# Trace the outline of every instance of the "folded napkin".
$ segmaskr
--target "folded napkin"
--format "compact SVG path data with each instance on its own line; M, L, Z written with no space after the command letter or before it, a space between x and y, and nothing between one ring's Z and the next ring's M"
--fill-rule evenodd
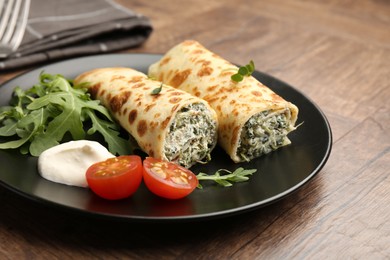
M36 0L31 0L30 12L26 31L21 45L16 52L5 60L0 60L0 71L24 67L38 64L44 62L79 56L86 55L109 52L134 47L143 43L149 36L152 31L152 27L148 18L140 14L134 12L120 5L113 0L62 0L58 1Z

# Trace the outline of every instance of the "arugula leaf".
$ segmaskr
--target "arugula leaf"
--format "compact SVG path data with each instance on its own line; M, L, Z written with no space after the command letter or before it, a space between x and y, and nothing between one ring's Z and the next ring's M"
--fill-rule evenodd
M54 92L40 98L36 99L26 107L30 110L35 110L40 108L45 107L51 104L56 104L62 107L62 112L58 115L51 121L47 124L47 128L44 134L45 135L44 139L49 140L50 143L54 143L59 141L63 139L65 133L70 132L74 140L83 139L85 135L81 118L81 113L83 106L83 101L78 98L70 92Z
M3 127L0 127L0 136L12 136L16 134L17 124L17 122L6 123Z
M108 121L103 120L96 116L92 111L88 110L87 112L89 116L93 123L91 128L86 132L90 135L93 135L96 131L101 132L103 136L105 141L108 145L108 149L111 153L123 155L132 153L132 148L130 142L131 141L127 142L127 145L123 145L123 139L118 136L119 128L115 123Z
M221 169L215 172L214 174L210 175L203 173L202 172L196 175L196 176L199 181L203 181L208 180L213 181L220 185L224 187L228 187L233 185L234 182L243 182L248 180L249 179L248 175L252 175L253 173L257 171L257 169L249 169L247 170L241 167L239 167L233 172L230 171L225 169ZM198 184L198 188L202 189L203 188L201 184ZM226 173L228 174L221 175L221 173Z
M74 140L83 139L88 135L98 132L103 136L111 153L120 155L125 154L129 151L129 144L127 140L119 136L120 128L115 123L107 109L96 100L92 100L86 89L81 86L73 86L71 81L66 79L60 75L54 75L41 73L39 83L26 90L16 87L9 106L0 108L0 136L8 137L12 137L12 140L0 143L0 149L11 149L20 148L21 153L29 152L34 156L39 156L41 152L49 148L58 144L66 138L68 132ZM93 125L87 130L84 124L88 122Z

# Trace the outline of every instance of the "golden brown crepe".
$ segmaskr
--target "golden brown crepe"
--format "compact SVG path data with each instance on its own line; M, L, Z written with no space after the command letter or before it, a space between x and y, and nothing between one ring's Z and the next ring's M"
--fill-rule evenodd
M99 99L104 106L108 108L119 123L125 129L134 137L142 150L146 152L149 156L175 162L184 166L189 167L197 162L209 158L210 151L215 147L217 140L217 118L215 112L206 101L182 91L148 78L145 74L129 68L102 68L86 72L78 76L75 80L75 84L86 83L93 98ZM152 94L153 90L162 87L158 94Z
M218 142L235 162L248 161L274 150L280 147L291 143L287 136L289 132L295 129L295 123L297 119L298 109L295 105L285 100L251 76L245 76L243 81L238 83L231 80L231 76L239 71L237 67L207 49L195 41L184 41L167 52L161 60L150 66L148 75L157 79L178 89L183 90L207 101L210 105L217 112L219 124L218 135Z

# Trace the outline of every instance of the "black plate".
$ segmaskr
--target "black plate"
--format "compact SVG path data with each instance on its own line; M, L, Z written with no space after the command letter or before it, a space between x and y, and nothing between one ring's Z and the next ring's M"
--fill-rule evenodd
M255 168L259 170L247 182L239 183L229 188L225 188L206 183L203 190L196 190L186 198L175 201L164 200L153 195L142 185L133 197L119 201L107 201L96 196L88 189L63 185L48 181L40 177L37 171L37 158L21 155L15 150L0 150L0 181L1 185L30 199L54 206L77 211L87 214L127 220L157 221L198 220L232 215L261 207L276 201L290 194L295 191L315 176L325 164L331 151L332 139L330 127L326 118L319 108L300 92L283 82L268 75L255 71L253 75L281 96L297 105L300 109L298 122L305 122L298 129L290 134L292 144L248 163L234 164L222 149L217 147L212 154L212 161L206 165L199 165L192 168L195 173L202 171L212 173L221 168L233 170L240 166L250 169ZM131 67L146 73L149 65L160 59L162 55L146 54L108 54L72 59L41 67L21 75L7 82L0 87L0 106L8 105L14 86L28 88L38 81L39 74L43 69L46 73L61 74L69 78L73 78L81 73L94 68L121 66Z

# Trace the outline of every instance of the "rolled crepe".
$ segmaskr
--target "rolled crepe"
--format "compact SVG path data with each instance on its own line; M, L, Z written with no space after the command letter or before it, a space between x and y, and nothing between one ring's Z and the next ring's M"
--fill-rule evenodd
M157 79L178 89L183 90L207 101L210 105L217 112L219 124L218 133L218 143L230 156L234 162L248 161L252 159L268 153L280 147L292 143L286 135L295 128L295 123L297 119L298 109L295 105L285 100L253 77L248 75L240 82L231 81L231 76L239 71L237 67L207 49L195 41L184 41L171 49L157 62L149 67L149 76Z
M207 102L190 94L148 78L145 74L129 68L102 68L86 72L78 76L75 80L75 84L86 83L93 98L99 99L104 106L108 108L119 124L133 136L142 150L146 152L149 156L175 162L185 167L189 167L197 162L208 158L217 141L217 115ZM155 95L152 91L161 87L161 91Z

